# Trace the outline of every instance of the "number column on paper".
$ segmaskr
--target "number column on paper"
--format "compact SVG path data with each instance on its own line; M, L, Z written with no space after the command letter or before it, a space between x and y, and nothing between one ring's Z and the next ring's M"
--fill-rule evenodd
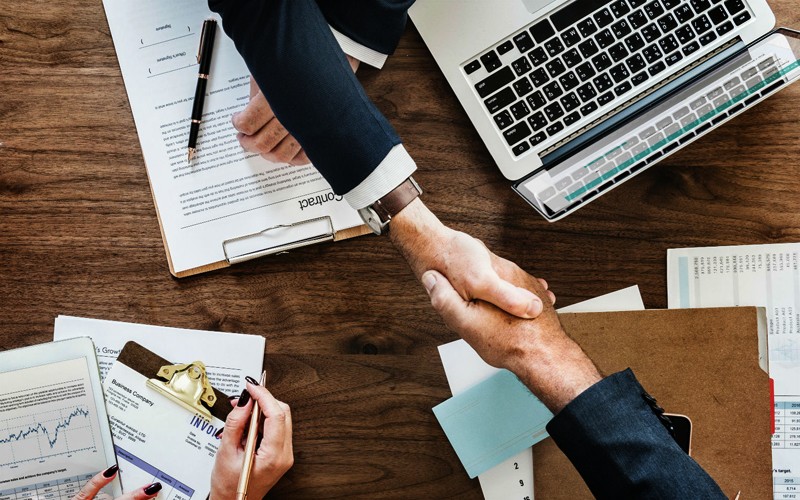
M772 438L772 445L773 449L800 449L800 401L776 401L775 406L775 433Z

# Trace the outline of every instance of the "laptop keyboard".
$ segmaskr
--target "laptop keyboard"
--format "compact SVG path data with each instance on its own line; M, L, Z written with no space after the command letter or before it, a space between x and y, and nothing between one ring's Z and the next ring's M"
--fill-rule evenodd
M578 0L534 23L463 66L467 76L483 68L490 74L473 85L512 153L517 156L579 127L583 118L628 98L636 94L643 84L752 18L743 0L618 0L611 2L592 0Z

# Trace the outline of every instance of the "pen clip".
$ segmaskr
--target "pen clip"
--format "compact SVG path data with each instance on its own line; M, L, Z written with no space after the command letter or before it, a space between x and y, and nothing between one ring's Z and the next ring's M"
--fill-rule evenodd
M204 49L204 45L206 41L205 35L206 31L209 21L206 19L203 23L200 35L200 41L196 58L198 64L200 63L201 55Z

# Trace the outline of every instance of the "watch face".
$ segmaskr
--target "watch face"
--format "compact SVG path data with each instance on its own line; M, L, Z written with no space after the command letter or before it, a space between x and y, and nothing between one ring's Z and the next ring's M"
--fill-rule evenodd
M376 212L370 207L366 207L359 210L358 211L362 219L373 232L377 235L382 234L384 224L382 224Z

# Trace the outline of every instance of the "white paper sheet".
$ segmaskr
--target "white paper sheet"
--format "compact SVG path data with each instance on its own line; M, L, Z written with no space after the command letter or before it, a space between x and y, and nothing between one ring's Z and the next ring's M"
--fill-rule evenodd
M478 476L484 496L488 500L530 500L534 499L532 449L529 448L486 472ZM488 365L464 340L460 340L439 346L439 351L451 391L455 396L495 374L499 369ZM559 312L587 312L644 310L644 305L637 285L559 309Z
M767 308L768 330L769 373L774 382L775 392L776 432L772 439L774 484L774 499L800 498L800 271L798 264L800 257L800 243L783 244L669 249L667 258L668 280L668 308L690 308L736 306L761 306Z
M86 336L90 337L95 344L102 380L109 371L126 342L134 341L171 362L182 363L199 360L206 364L209 380L214 387L229 395L239 394L245 387L245 375L258 378L262 372L265 340L262 336L183 329L65 316L58 316L55 321L54 340Z
M254 154L244 152L239 145L231 121L232 114L243 109L249 100L249 72L230 39L224 33L219 23L198 142L198 153L191 165L187 162L188 130L197 77L197 52L202 21L212 15L205 2L193 0L146 0L135 2L104 0L104 5L131 106L162 227L175 273L225 260L221 242L261 231L278 224L288 224L330 215L336 230L362 225L361 218L341 198L334 195L329 185L312 166L298 167L271 163Z

